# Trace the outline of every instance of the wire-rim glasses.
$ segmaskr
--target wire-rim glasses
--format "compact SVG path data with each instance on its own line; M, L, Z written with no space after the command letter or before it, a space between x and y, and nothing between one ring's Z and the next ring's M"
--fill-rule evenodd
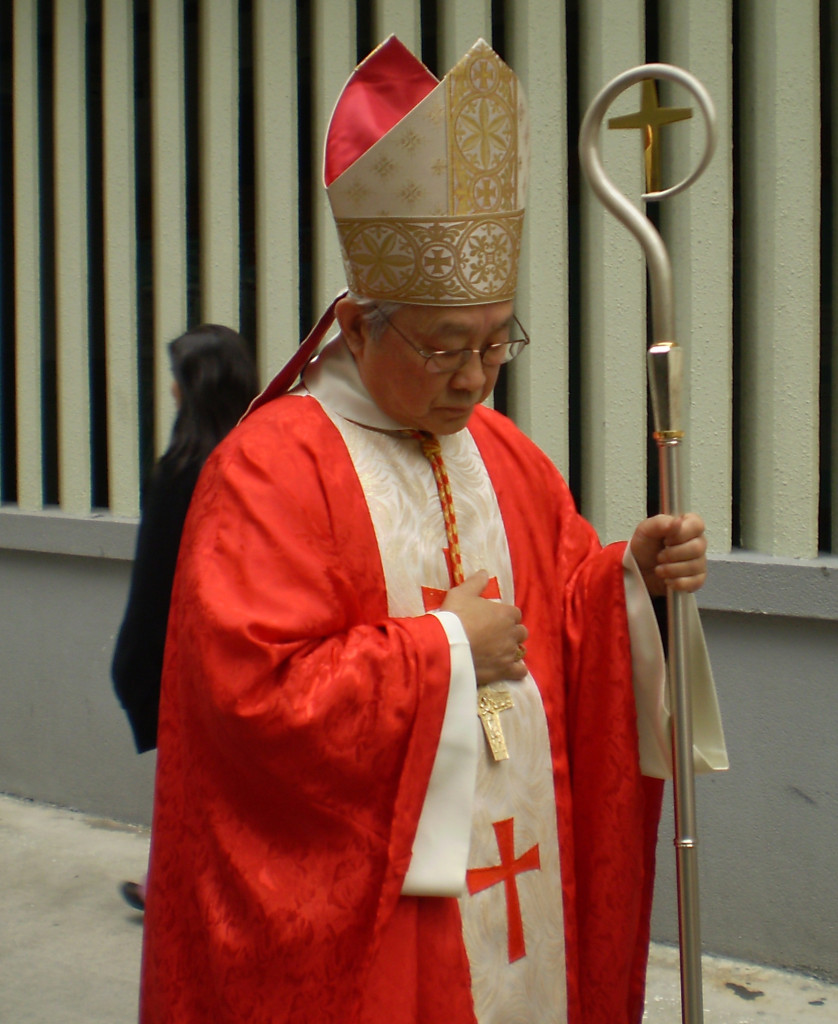
M467 365L474 353L478 354L484 366L494 367L506 364L516 358L530 342L529 336L515 315L511 317L510 331L513 323L522 336L502 342L491 343L479 349L463 348L447 350L427 350L416 345L388 316L382 315L385 321L413 350L425 360L425 368L428 372L438 374L458 372Z

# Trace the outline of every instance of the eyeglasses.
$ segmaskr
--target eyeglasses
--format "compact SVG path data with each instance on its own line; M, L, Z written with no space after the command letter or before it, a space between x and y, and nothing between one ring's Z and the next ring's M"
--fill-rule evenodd
M475 352L479 355L484 366L494 367L508 363L517 357L530 342L529 336L514 314L512 320L521 336L502 342L491 343L479 349L461 348L446 350L426 350L419 347L398 328L389 317L383 316L387 323L411 348L425 360L425 368L428 372L438 374L457 372L466 366Z

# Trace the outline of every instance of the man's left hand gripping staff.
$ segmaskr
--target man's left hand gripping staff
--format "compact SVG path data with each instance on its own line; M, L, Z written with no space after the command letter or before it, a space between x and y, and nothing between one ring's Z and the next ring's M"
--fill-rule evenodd
M687 513L678 517L660 514L648 518L639 524L630 542L630 548L651 596L663 596L669 588L685 592L695 592L705 583L707 572L705 525L701 517L693 513Z

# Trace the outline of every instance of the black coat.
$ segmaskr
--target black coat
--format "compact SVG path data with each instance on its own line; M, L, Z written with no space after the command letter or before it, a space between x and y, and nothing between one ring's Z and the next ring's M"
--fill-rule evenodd
M164 456L156 466L145 493L127 606L116 644L112 664L112 677L116 693L129 718L138 752L142 752L156 748L160 684L171 593L181 535L189 504L202 464L196 461L177 471Z

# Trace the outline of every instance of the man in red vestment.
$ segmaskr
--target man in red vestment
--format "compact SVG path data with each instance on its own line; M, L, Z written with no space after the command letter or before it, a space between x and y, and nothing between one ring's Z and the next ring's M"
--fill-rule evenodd
M629 542L602 548L552 463L508 420L484 407L500 370L529 343L512 312L526 170L523 101L513 74L481 40L440 83L393 38L356 69L337 105L327 141L326 173L351 289L334 307L340 331L287 394L309 350L268 389L202 472L185 527L172 601L158 732L159 753L143 959L141 1022L276 1022L637 1024L641 1018L660 783L643 777L634 684L652 607L627 612L628 591L697 590L706 572L703 523L694 515L646 519ZM406 179L427 170L427 192Z

